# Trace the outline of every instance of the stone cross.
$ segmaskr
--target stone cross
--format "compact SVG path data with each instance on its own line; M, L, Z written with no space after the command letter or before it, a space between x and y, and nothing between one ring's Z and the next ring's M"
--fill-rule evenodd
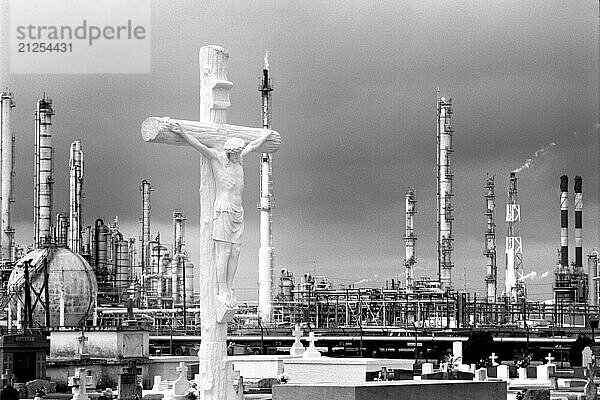
M294 338L295 336L294 342L290 348L290 355L297 356L297 355L301 355L304 353L305 349L300 340L302 331L301 332L300 325L296 324L294 329L293 332Z
M316 358L321 357L321 355L315 345L315 337L314 332L311 331L309 334L309 346L306 350L303 355L303 358Z
M500 365L495 361L499 358L495 353L492 353L490 357L489 357L492 362L492 366L496 366Z
M593 355L592 357L593 352L589 346L587 346L583 349L582 354L582 367L586 367L593 362Z
M198 293L200 293L201 325L201 334L202 338L199 354L199 372L201 379L199 389L201 400L230 400L235 398L233 387L233 369L227 360L226 351L227 323L235 313L235 301L224 303L220 298L213 232L214 205L216 191L214 174L210 159L200 155L200 257L199 274L194 273L194 278L199 277ZM231 125L226 124L227 110L230 106L229 91L233 85L227 78L228 51L218 46L205 46L200 49L199 59L200 73L200 121L175 120L152 117L143 122L141 129L144 141L175 145L188 145L188 134L203 145L214 150L222 150L227 139L235 137L249 143L269 133L269 138L259 147L253 150L258 153L271 153L277 150L280 144L280 135L275 131ZM184 135L175 133L172 128L175 122L182 130Z
M188 368L186 363L184 362L180 362L179 365L180 366L176 368L176 371L180 373L180 376L184 376L187 380L187 374Z
M14 381L15 376L10 369L6 369L4 373L2 374L1 379L4 381L6 381L7 385L12 386Z
M556 358L552 357L551 353L548 353L548 356L544 359L548 361L548 364L552 364L552 361Z
M175 368L179 373L179 377L174 381L173 386L173 393L175 396L179 396L183 395L187 392L191 385L187 378L187 373L188 369L185 362L180 362L179 367Z
M86 343L89 339L89 338L85 336L85 332L84 328L82 328L81 333L81 335L76 339L78 343L78 354L80 359L83 358L89 358L89 354L87 352L87 347Z

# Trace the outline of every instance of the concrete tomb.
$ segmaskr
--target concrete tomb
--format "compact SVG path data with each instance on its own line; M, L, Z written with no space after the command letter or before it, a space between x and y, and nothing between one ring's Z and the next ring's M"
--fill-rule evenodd
M284 371L289 377L291 383L310 383L357 384L362 383L367 381L367 374L372 373L378 374L384 366L389 370L413 370L414 360L392 359L364 358L333 358L321 356L314 358L294 358L284 359Z
M499 365L497 368L497 378L505 380L508 380L509 378L509 367L506 365Z
M320 400L324 399L331 400L362 400L385 399L420 400L424 399L431 400L506 400L507 396L506 382L500 381L487 382L457 381L450 382L438 381L381 381L379 382L367 382L359 384L298 384L290 383L283 385L276 385L273 389L273 400Z
M124 400L131 400L137 397L137 396L141 397L141 388L138 381L138 375L142 372L141 368L138 368L135 360L130 360L128 366L120 375L119 373L118 383L118 387L119 399Z
M422 375L430 374L434 372L434 364L432 363L423 363L422 366Z
M72 400L88 400L89 398L86 391L86 384L85 382L87 374L86 369L82 368L77 368L74 376L68 378L68 383L71 388L72 392Z

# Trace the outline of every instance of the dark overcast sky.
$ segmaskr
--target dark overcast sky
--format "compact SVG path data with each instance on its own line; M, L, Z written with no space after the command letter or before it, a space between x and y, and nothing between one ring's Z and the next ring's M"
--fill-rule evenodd
M299 278L306 271L329 275L335 283L347 284L366 279L366 285L380 285L386 279L403 277L404 193L412 185L418 196L417 233L418 276L436 276L435 233L436 87L453 100L455 195L455 286L472 290L483 293L485 266L483 235L485 227L483 191L486 173L496 174L498 203L499 290L504 282L504 207L508 174L549 141L557 144L547 157L519 176L525 273L553 271L559 239L559 175L584 176L584 253L598 246L597 132L598 88L598 2L588 1L402 1L202 1L152 2L152 74L128 75L12 75L7 79L16 96L15 125L17 150L14 219L19 244L31 243L32 198L33 118L35 100L45 91L54 101L55 211L68 210L68 151L71 141L81 137L85 154L85 221L91 225L98 216L108 221L118 214L125 236L139 237L140 181L147 178L153 186L152 231L171 241L171 210L182 205L188 218L188 247L197 262L199 160L194 150L143 143L138 128L149 115L197 120L199 91L197 57L201 45L218 44L230 51L229 77L234 83L229 123L260 126L260 96L256 86L265 50L269 49L273 83L273 125L283 136L282 150L275 154L274 173L276 204L274 221L276 270L287 267ZM255 298L257 291L258 210L258 156L245 159L247 180L244 204L247 222L241 265L235 283L240 298ZM533 299L550 298L551 276L528 282Z

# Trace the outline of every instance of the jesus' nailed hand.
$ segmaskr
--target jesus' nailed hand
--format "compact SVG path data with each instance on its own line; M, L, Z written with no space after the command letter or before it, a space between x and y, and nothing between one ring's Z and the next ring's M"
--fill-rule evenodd
M184 138L193 147L209 160L215 179L215 193L213 227L213 239L215 246L215 253L218 289L218 296L226 306L234 307L236 302L232 290L233 279L237 269L244 226L244 212L242 206L242 197L244 182L242 160L245 155L259 148L269 136L270 131L247 144L242 139L235 137L228 138L223 146L223 150L218 150L207 146L188 133L178 123L168 123L168 129Z

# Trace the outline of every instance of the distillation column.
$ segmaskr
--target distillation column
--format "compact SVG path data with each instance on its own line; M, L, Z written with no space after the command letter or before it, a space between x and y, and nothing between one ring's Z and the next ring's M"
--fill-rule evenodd
M54 243L56 246L63 247L67 245L68 229L68 220L66 216L62 213L58 213L56 216L56 222L54 228Z
M53 185L52 168L52 153L51 118L54 114L52 107L52 100L45 97L42 99L38 100L35 116L36 128L35 147L34 204L35 248L42 247L49 242L52 236L51 218L52 210L52 189Z
M82 253L81 238L82 204L83 173L84 171L83 154L80 140L76 140L71 144L70 151L70 159L69 163L70 171L70 185L69 220L68 246L74 253Z
M597 306L599 302L598 301L598 251L594 250L588 255L588 282L589 290L588 294L589 298L589 305L593 306Z
M185 223L186 219L182 209L177 209L173 211L173 241L172 250L173 256L171 262L175 264L171 267L175 272L176 279L172 284L173 299L176 304L180 298L179 296L187 296L187 292L193 292L193 288L186 285L187 281L186 270L180 265L186 262L186 258L183 252L185 232Z
M438 245L438 274L442 290L450 290L452 287L451 271L454 266L452 261L453 243L454 238L452 233L453 211L452 201L453 193L453 173L451 172L449 156L453 151L452 140L453 130L449 120L452 113L451 103L451 99L447 100L443 97L437 100L437 178L438 182L437 195L438 205L437 203Z
M496 238L495 231L496 227L495 220L495 176L488 176L486 184L484 197L486 202L486 210L485 214L487 218L487 228L485 234L485 248L484 255L487 259L486 268L486 275L485 279L487 290L487 301L492 302L496 301L497 293L497 278L496 247Z
M405 205L406 214L405 221L405 234L404 238L405 242L405 261L404 263L406 271L406 279L405 284L407 290L412 290L414 285L413 267L416 263L415 247L417 238L414 232L414 216L416 213L416 196L413 188L409 188L406 194Z
M12 109L15 105L13 93L3 92L0 95L0 120L1 142L1 151L2 155L1 164L1 211L0 260L14 262L14 229L11 223L11 203L14 201L12 196L13 188L14 166L14 135L11 128Z
M568 267L568 199L568 178L565 174L560 177L560 186L561 194L560 198L561 220L560 236L561 252L560 264L564 267Z
M518 202L517 181L516 172L510 172L509 183L507 194L508 198L506 208L506 220L507 224L506 247L505 295L510 301L517 302L525 296L523 278L522 251L522 239L519 232L519 226L521 219L521 214L520 205Z
M144 180L143 179L140 190L142 193L142 217L140 221L141 225L141 234L140 241L141 249L140 253L141 257L142 274L148 275L152 274L152 269L149 262L148 247L150 240L150 211L151 207L150 202L150 194L153 189L148 181Z
M575 176L574 192L575 192L574 206L575 212L575 266L580 269L583 268L582 247L582 212L583 208L582 189L582 180L581 176Z
M272 154L268 153L262 153L260 167L260 201L258 205L260 212L260 237L259 260L259 303L258 308L259 316L263 322L271 322L272 316L273 286L273 237L272 222L273 200L272 165ZM271 129L271 92L273 91L271 79L269 75L268 53L265 57L263 72L259 87L262 97L262 126L266 129Z

